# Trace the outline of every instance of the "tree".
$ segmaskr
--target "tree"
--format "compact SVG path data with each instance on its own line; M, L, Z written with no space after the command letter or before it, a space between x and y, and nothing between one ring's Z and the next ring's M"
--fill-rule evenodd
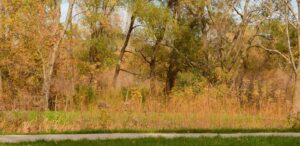
M70 20L72 16L72 13L74 4L74 0L70 0L69 2L69 6L66 19L64 23L63 28L62 30L58 29L59 34L59 38L58 39L55 43L46 67L45 70L44 83L43 87L45 98L45 110L48 110L49 108L49 98L50 90L52 79L53 71L55 62L57 57L58 51L60 47L66 32L70 23ZM56 22L59 23L59 22L60 21Z
M293 59L293 54L290 54L291 61L295 74L295 82L296 80L295 87L295 91L293 99L293 103L292 114L294 114L294 117L295 115L297 119L299 118L300 108L300 80L299 76L300 70L300 53L297 57L298 62L296 64L296 60ZM297 47L298 45L298 51L300 51L300 0L297 0L298 13L297 24L298 42ZM288 16L286 16L287 26L287 30L289 50L291 51L289 34L288 29L289 22L288 21ZM291 10L291 6L289 2L290 1L285 1L286 8L287 10ZM293 11L291 12L294 14L295 14ZM287 14L289 14L288 12Z
M115 12L120 3L115 0L101 0L97 1L93 0L86 0L88 1L83 1L79 3L79 7L83 14L82 13L83 18L82 25L86 28L88 36L84 36L87 38L86 45L89 47L87 59L90 63L96 64L97 68L105 66L106 64L110 64L109 59L114 57L113 52L116 47L116 41L119 34L118 22L117 21Z
M152 95L155 95L157 91L156 90L156 67L158 52L160 48L162 42L164 38L167 27L167 24L169 20L170 16L167 8L162 5L163 6L157 6L153 3L149 3L146 8L148 12L142 15L141 18L145 23L146 27L146 32L147 30L150 34L149 39L150 40L152 41L150 45L150 51L149 58L150 58L147 62L149 65L149 71L150 87L150 91ZM152 17L153 15L158 17L154 18ZM141 55L145 58L142 54Z
M48 30L55 28L45 22L50 21L52 10L46 11L47 8L49 8L50 2L20 1L3 1L1 17L1 52L0 63L3 80L2 79L3 87L3 95L7 97L5 101L12 101L16 106L16 103L24 101L35 102L30 100L33 99L41 93L40 91L42 78L41 59L39 53L38 53L41 48L45 51L49 50L47 44L51 39L50 34ZM24 108L20 106L14 108ZM29 97L31 99L25 99Z
M296 28L297 32L297 42L298 52L300 49L300 13L300 9L298 9L298 15L295 13L290 3L290 1L286 0L281 2L275 3L271 1L270 2L271 4L276 5L279 9L280 13L284 16L285 30L286 41L288 53L287 54L281 50L275 49L270 49L260 44L258 47L262 48L268 52L272 52L277 54L286 61L288 65L292 68L295 80L292 110L291 114L293 118L299 119L300 105L300 85L299 72L300 68L299 65L300 58L300 54L297 55L295 60L295 54L293 50L292 50L290 34L290 26L292 26ZM297 7L300 8L300 1L298 0L297 1ZM292 14L292 19L290 19L290 14ZM296 25L293 23L296 22ZM293 19L297 20L293 21Z
M116 86L118 77L121 70L121 66L127 46L128 46L132 31L134 30L134 23L136 18L133 13L130 19L130 22L128 31L123 45L120 51L120 53L117 64L115 70L115 72L113 80L113 86Z

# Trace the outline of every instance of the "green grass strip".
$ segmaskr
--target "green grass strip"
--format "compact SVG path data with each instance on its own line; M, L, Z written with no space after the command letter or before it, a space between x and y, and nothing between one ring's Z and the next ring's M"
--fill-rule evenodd
M133 139L127 139L105 140L100 140L90 141L86 140L76 141L57 141L59 142L52 141L48 142L42 141L30 143L6 144L0 144L0 146L44 146L64 145L67 146L71 145L74 146L270 146L268 145L275 146L284 146L282 145L291 146L300 146L300 139L291 137L253 137L231 138L223 138L217 137L215 138L179 138L171 139L155 138Z

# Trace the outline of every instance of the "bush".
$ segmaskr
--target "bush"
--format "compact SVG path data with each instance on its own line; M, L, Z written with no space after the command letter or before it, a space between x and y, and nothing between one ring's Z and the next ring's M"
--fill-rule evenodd
M191 90L193 94L199 94L203 93L203 89L208 85L207 81L208 80L203 77L195 75L194 73L187 72L185 73L180 73L178 77L177 83L175 87L174 91L184 91Z
M95 89L92 86L88 85L80 85L76 87L76 93L74 97L74 102L77 108L82 104L85 105L89 105L95 101L97 97Z

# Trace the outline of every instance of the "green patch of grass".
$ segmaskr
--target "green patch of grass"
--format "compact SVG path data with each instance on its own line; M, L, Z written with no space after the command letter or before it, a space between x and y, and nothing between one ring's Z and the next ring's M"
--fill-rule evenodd
M18 145L19 146L43 146L62 145L83 146L81 145L88 146L98 146L96 145L103 146L203 146L241 146L239 145L248 146L266 146L270 145L275 146L280 146L284 145L291 146L296 146L300 145L300 139L291 137L253 137L231 138L223 138L218 137L214 138L179 138L171 139L155 138L133 139L128 139L106 140L99 140L91 141L87 140L75 141L57 141L59 142L52 141L48 142L42 141L31 143L6 144L0 144L1 145L14 146Z

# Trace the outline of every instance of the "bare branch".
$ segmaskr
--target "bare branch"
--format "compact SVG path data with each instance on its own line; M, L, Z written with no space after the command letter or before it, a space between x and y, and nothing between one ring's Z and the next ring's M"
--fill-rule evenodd
M135 27L134 25L132 29L136 29L138 27L142 27L144 25L135 25Z
M129 53L134 55L137 56L139 56L137 54L131 51L126 50L125 53Z
M291 5L289 1L284 1L284 2L286 5L288 9L292 14L292 16L296 19L297 19L297 15L296 14L291 6ZM297 20L297 24L292 24L295 25L297 25L295 26L299 25L299 23ZM298 27L293 26L293 27L297 28Z
M209 4L206 5L207 9L208 15L212 22L212 24L215 24L212 14L211 1L209 0L206 2Z
M244 17L242 13L238 11L236 7L234 5L233 7L234 11L242 18L240 19L244 19Z
M122 71L136 76L142 76L140 74L129 71L124 69L120 69L120 71Z
M151 63L150 60L148 60L146 56L140 51L139 52L142 57L147 63Z
M286 20L286 31L288 47L290 58L291 64L295 72L296 72L297 69L295 63L293 53L291 47L291 45L289 33L289 20L288 16L289 18L289 14L288 5L286 8L285 22ZM288 0L285 1L288 3Z
M266 51L269 52L277 54L280 56L286 61L290 64L291 64L291 62L289 58L290 57L288 57L281 52L277 50L273 49L270 49L260 44L256 44L258 45L249 46L249 48L256 47L257 48L261 48Z

